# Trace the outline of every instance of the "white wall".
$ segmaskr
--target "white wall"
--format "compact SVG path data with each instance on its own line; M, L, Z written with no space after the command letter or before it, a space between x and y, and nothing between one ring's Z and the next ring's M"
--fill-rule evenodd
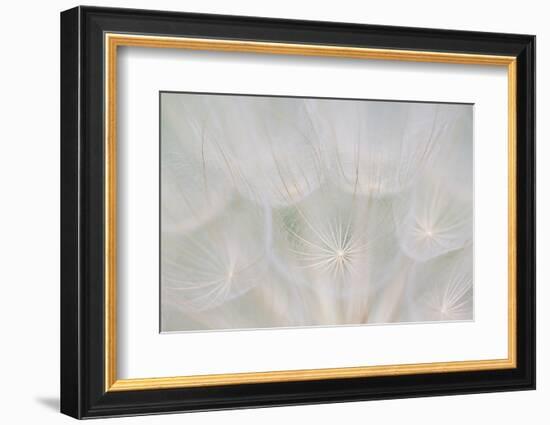
M57 0L46 2L4 2L0 16L1 45L0 50L0 99L2 110L0 125L0 183L2 198L0 228L0 284L2 289L0 301L0 414L2 423L70 423L70 419L57 413L58 394L59 228L59 12L77 4L70 1ZM111 421L131 424L145 423L236 424L321 422L326 423L395 423L452 424L477 423L512 424L527 420L531 423L549 423L550 382L549 288L550 223L544 218L550 216L550 201L544 184L550 180L550 147L548 143L550 128L545 118L549 116L550 32L547 12L543 1L430 1L314 1L280 0L268 2L249 0L213 0L99 1L95 5L161 9L411 26L536 34L538 47L538 205L538 390L534 392L491 394L269 409L131 418Z

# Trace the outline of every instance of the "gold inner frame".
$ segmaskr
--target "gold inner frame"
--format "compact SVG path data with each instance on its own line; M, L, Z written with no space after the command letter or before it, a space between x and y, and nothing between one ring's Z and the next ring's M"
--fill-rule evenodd
M105 141L105 291L105 391L122 391L241 384L397 375L504 369L516 368L516 258L517 246L516 223L516 90L517 81L515 56L504 56L367 48L210 39L169 37L105 33ZM354 367L255 372L129 379L118 379L116 369L117 356L116 291L116 210L116 162L117 49L121 46L240 52L289 55L317 56L400 61L502 66L507 67L508 77L508 357L504 359L443 362Z

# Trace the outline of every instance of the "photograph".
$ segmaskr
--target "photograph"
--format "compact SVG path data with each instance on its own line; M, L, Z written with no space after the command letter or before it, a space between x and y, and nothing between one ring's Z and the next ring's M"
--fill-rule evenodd
M274 328L473 320L473 104L428 103L424 102L257 96L164 92L160 93L161 325L162 332L263 328Z

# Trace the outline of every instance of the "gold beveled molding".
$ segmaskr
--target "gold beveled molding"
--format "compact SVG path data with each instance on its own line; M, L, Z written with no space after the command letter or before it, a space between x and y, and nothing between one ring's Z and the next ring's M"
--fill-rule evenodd
M507 369L516 367L516 258L517 246L516 223L516 57L505 56L419 51L331 46L191 38L185 38L105 33L105 233L105 387L105 391L122 391L241 384L397 375ZM508 73L508 357L504 359L352 367L260 372L130 379L117 379L116 366L116 263L116 162L116 148L117 50L118 46L241 52L271 54L315 56L418 62L505 66Z

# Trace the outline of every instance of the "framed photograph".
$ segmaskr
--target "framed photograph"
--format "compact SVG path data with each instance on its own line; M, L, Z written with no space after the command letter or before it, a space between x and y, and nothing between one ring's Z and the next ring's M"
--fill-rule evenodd
M535 36L90 7L78 7L61 13L61 257L61 412L82 418L535 389Z

